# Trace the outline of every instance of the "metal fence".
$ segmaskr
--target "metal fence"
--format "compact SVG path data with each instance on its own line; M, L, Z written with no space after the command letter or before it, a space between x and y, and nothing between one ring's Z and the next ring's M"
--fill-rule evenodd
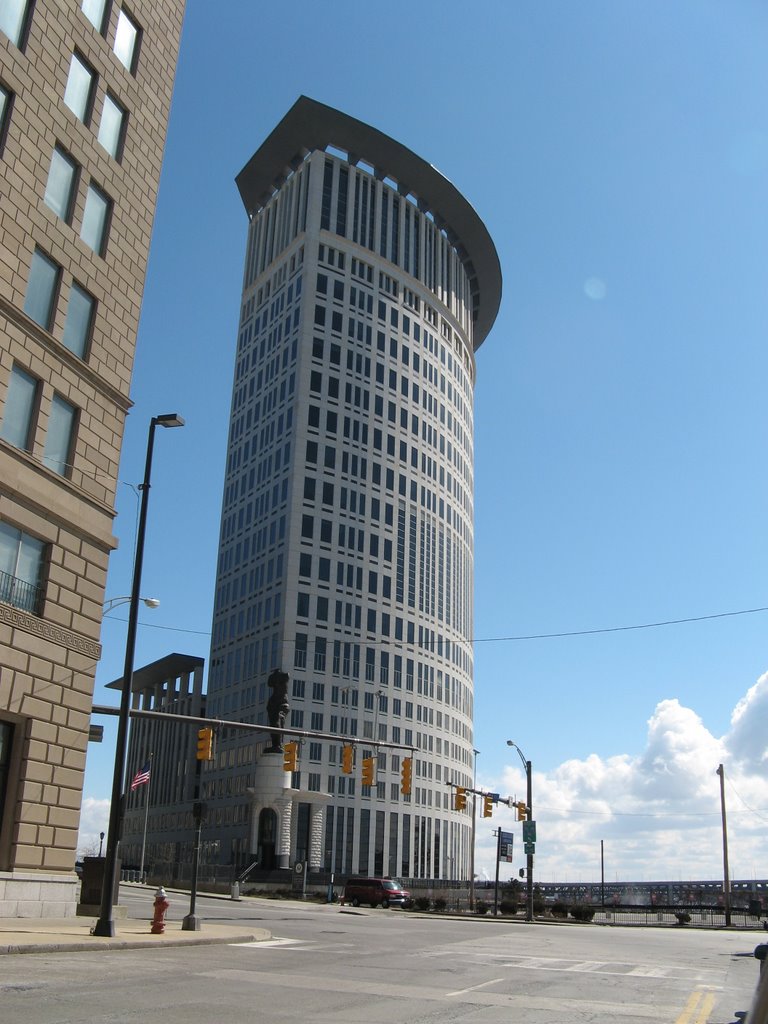
M622 906L606 908L601 907L595 908L593 923L611 925L628 925L656 926L663 925L720 928L726 927L726 917L722 907L704 906ZM749 929L759 929L765 927L759 915L753 914L743 908L731 909L730 927Z

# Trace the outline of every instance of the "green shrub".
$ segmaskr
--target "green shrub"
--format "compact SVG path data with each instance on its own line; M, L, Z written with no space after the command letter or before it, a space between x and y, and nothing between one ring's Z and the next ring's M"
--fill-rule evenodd
M435 898L433 906L435 911L440 913L444 912L447 908L447 903L446 899L442 898Z
M575 920L583 922L588 922L593 920L595 911L592 907L582 904L576 904L571 907L570 912L571 917Z
M688 924L691 920L691 915L686 911L679 911L681 912L676 912L674 916L677 920L678 925L682 926Z
M478 899L475 903L475 912L480 915L484 915L488 913L489 909L489 904L486 902Z
M554 917L563 918L567 918L569 910L569 904L564 901L555 901L551 907L551 912Z
M503 899L500 903L500 910L503 915L513 915L517 913L518 907L517 901L513 899Z
M429 898L425 897L416 897L414 901L414 906L416 910L424 912L430 909L431 902Z

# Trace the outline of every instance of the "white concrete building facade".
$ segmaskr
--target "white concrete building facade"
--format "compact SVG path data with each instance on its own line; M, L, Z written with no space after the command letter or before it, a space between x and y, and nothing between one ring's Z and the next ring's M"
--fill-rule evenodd
M279 667L291 675L288 727L332 735L334 740L304 737L292 789L319 799L294 808L292 860L309 859L311 821L323 806L322 868L337 872L433 879L468 878L470 817L453 809L452 785L471 785L473 772L473 396L476 351L493 325L500 299L501 277L496 250L484 225L462 195L428 163L375 128L302 96L236 178L249 219L222 517L208 691L210 717L263 723L269 673ZM260 849L249 797L263 744L253 732L223 736L202 788L224 863L247 865ZM345 739L355 743L356 765L352 775L342 772L341 751ZM366 755L377 759L374 785L362 786L359 766ZM412 794L401 795L402 760L413 753Z

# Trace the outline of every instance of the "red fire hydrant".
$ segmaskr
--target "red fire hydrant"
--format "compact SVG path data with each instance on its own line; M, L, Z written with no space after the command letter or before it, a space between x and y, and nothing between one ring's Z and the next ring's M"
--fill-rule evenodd
M151 934L163 934L165 927L165 915L170 905L163 887L161 886L156 893L153 906L154 912L151 929Z

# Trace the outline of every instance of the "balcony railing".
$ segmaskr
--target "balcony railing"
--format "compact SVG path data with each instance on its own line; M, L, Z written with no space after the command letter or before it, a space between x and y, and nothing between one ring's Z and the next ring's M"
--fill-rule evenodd
M0 571L0 601L35 615L39 615L42 606L43 590L39 585L32 584L4 572Z

